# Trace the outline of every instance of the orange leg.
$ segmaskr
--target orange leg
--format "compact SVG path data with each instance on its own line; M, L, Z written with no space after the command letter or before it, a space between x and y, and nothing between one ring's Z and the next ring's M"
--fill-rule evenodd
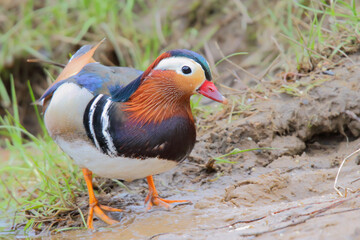
M119 222L117 221L112 219L107 216L103 211L103 210L113 212L119 212L123 210L119 209L118 209L106 206L99 204L97 199L96 198L93 190L92 179L92 172L86 168L82 169L87 186L89 195L89 213L87 221L87 226L89 229L93 229L93 217L94 213L99 218L108 224L114 224Z
M154 205L159 206L161 206L168 210L171 208L170 202L171 203L177 203L179 202L192 203L188 200L168 200L160 198L154 184L153 177L148 175L147 180L149 188L149 192L145 200L145 204L148 203L147 206L147 210L150 210Z

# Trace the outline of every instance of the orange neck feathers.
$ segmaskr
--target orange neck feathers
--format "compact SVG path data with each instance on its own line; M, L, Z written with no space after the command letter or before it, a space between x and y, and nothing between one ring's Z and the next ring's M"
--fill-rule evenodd
M143 82L137 90L133 94L128 101L124 103L123 111L128 113L130 119L144 124L150 122L159 123L164 120L176 116L182 116L188 118L193 121L190 105L190 98L191 94L186 94L175 86L173 73L167 73L164 71L153 71L150 76L145 77Z

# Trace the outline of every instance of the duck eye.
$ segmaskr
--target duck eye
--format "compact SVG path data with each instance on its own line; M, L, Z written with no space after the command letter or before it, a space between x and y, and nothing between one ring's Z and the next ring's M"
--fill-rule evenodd
M192 71L190 67L188 66L183 66L182 68L182 72L185 74L190 74Z

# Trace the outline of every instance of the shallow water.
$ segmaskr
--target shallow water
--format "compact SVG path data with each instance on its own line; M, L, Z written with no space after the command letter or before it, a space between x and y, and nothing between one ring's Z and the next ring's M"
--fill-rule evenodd
M159 234L170 233L173 235L177 235L179 239L186 239L190 236L203 235L201 228L202 229L214 228L220 225L226 225L230 219L234 218L235 211L227 209L197 209L192 206L179 206L174 208L170 211L158 210L147 212L137 209L131 209L131 213L124 213L120 223L109 227L100 228L96 231L81 231L65 232L60 235L65 238L90 239L141 239L153 237ZM164 237L169 235L158 236L160 237Z
M335 207L312 219L307 219L311 213L316 212L342 200L331 190L331 185L336 169L329 169L325 170L311 170L304 172L281 173L277 170L255 176L244 177L237 174L226 176L204 183L183 184L182 187L186 186L187 190L175 188L179 181L170 182L175 171L156 176L159 192L164 196L171 196L167 199L183 199L192 200L192 204L177 205L169 211L156 207L146 213L143 203L144 182L140 181L129 184L132 193L121 192L112 198L117 199L123 199L125 204L122 208L124 212L111 214L111 217L120 221L117 225L108 226L100 221L95 221L95 231L81 230L63 232L44 238L59 239L171 239L254 239L290 239L340 239L344 236L357 236L357 227L346 222L357 222L360 206L360 197ZM344 174L350 179L355 179L359 173L352 171L353 166L344 169ZM17 238L26 237L22 235L14 236L14 233L2 232L0 237ZM0 227L10 223L1 220ZM285 227L299 221L299 225ZM163 186L163 182L170 183L170 186ZM343 217L348 221L342 221ZM274 232L270 231L280 228Z
M160 186L166 194L173 193L169 199L186 199L191 200L193 204L178 205L168 211L156 207L147 213L141 201L124 207L124 212L112 214L113 218L120 219L120 223L112 226L107 226L98 220L95 225L95 231L84 230L64 232L54 236L55 239L145 239L250 239L258 239L312 239L316 238L331 239L338 239L345 235L349 236L356 235L356 227L343 221L341 217L356 221L360 212L360 197L344 203L329 209L315 218L309 216L345 199L338 197L329 187L329 182L322 176L332 176L335 172L335 169L315 170L310 173L292 173L288 175L292 179L281 178L278 170L254 178L250 178L245 182L240 182L241 176L226 176L215 181L206 186L195 184L189 187L188 191L181 191L166 187ZM352 172L351 167L345 169L344 173L351 178L355 178L357 173ZM314 181L309 193L306 185L302 181ZM229 197L233 197L240 203L239 207L233 204L236 202L229 201ZM236 188L226 188L225 184L237 183ZM257 178L260 184L248 184ZM263 187L274 188L269 192ZM290 226L298 221L299 225ZM236 190L240 187L240 193Z

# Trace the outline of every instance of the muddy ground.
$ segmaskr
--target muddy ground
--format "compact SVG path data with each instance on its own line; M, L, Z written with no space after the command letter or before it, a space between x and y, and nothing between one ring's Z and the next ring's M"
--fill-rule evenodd
M172 171L156 176L155 181L162 197L172 199L187 199L193 202L189 205L179 205L168 211L156 208L146 213L143 201L147 193L147 184L143 179L126 184L131 191L118 187L107 189L106 184L102 186L103 192L99 194L100 202L124 209L123 213L111 215L121 223L110 227L99 221L95 223L96 231L70 231L55 235L54 239L81 237L88 239L264 239L360 239L359 215L360 205L359 190L360 160L355 156L347 162L340 176L340 185L351 189L356 192L347 191L347 198L340 197L333 188L334 180L340 163L348 155L360 147L360 120L355 118L360 115L360 55L352 56L352 62L346 59L328 74L316 72L300 79L304 83L318 80L322 82L302 96L296 97L283 93L274 95L270 99L256 101L245 117L234 117L230 124L227 114L219 113L204 120L198 119L198 140L195 148L187 160ZM238 154L227 159L237 163L210 164L212 158L229 152L235 148L244 149L270 147L275 149L269 150L260 150ZM86 193L77 199L86 213Z
M189 205L179 205L168 211L156 208L146 213L143 201L147 194L147 185L144 179L125 184L130 191L115 185L112 180L96 179L99 201L113 207L122 208L125 212L110 215L121 222L110 227L100 221L95 221L96 231L83 230L62 232L49 237L55 239L254 239L360 239L359 215L360 205L359 190L360 160L356 155L347 162L340 176L340 185L351 188L355 193L349 191L346 198L340 197L333 188L335 177L341 160L360 147L360 121L355 117L360 116L360 57L358 46L358 54L341 60L337 67L329 69L330 75L315 69L304 70L306 76L298 75L293 77L304 86L296 88L302 91L291 94L273 92L268 99L262 98L244 99L249 106L238 115L228 116L232 109L232 100L227 108L204 119L197 118L198 134L197 143L189 158L172 171L155 176L155 183L161 197L172 199L187 199L193 202ZM262 74L278 55L273 42L268 40L275 30L260 21L262 13L255 14L263 3L255 1L249 11L254 16L251 20L247 13L234 7L232 1L206 1L194 8L192 4L175 1L168 9L175 9L170 14L164 10L159 13L163 18L168 14L170 21L177 29L164 47L169 47L171 42L182 48L193 48L214 29L219 29L204 47L205 56L209 61L216 77L225 81L217 81L241 91L234 92L229 90L227 96L246 94L254 79L230 64L221 64L214 68L215 62L222 58L217 44L225 56L245 49L252 54L230 58L238 65L250 71ZM26 82L29 78L37 98L47 87L46 75L40 64L25 64L26 57L13 64L11 72L14 76L22 123L33 133L37 133L39 129L36 118L27 117L33 114ZM80 46L66 42L56 42L57 48L48 54L57 62L64 62L69 52L73 52ZM58 228L84 226L77 210L70 214L60 216ZM212 158L228 153L234 149L269 148L273 150L258 150L235 155L226 159L236 163L212 163ZM186 28L197 26L200 30L197 38L180 41L184 32L179 26ZM80 192L76 200L86 218L88 209L86 192ZM281 81L262 82L265 89L280 89ZM273 77L284 68L277 62L267 73ZM137 25L147 28L150 18L145 16ZM86 44L98 42L89 35ZM284 14L282 3L275 4L280 12ZM48 231L36 233L47 237ZM233 81L235 75L244 82ZM112 55L108 45L104 49ZM7 152L0 153L5 160ZM126 52L127 48L121 45L121 50ZM5 113L1 105L0 114ZM10 83L5 81L9 90Z

